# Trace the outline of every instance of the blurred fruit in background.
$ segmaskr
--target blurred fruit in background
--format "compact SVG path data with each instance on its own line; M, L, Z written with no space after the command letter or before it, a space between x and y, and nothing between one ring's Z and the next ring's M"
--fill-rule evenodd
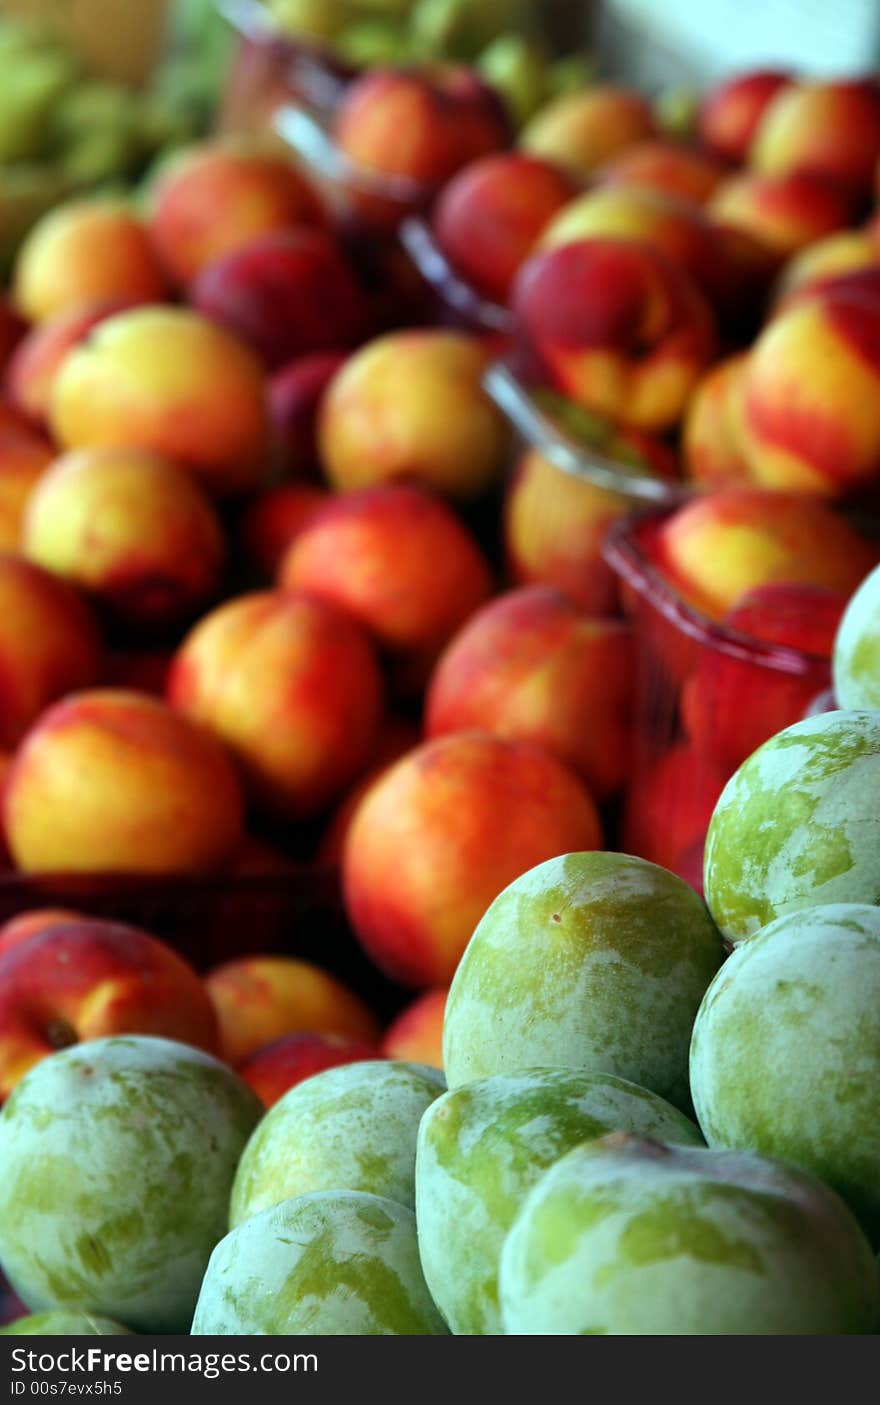
M138 4L122 5L116 0L82 0L74 5L56 0L4 0L0 22L0 270L36 217L75 192L105 186L115 191L132 185L160 157L209 130L226 67L232 36L210 0L138 0Z

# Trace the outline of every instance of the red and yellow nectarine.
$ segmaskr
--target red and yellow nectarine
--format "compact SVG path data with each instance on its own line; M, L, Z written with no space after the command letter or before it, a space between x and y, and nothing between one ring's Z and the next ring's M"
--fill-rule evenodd
M604 799L619 789L626 778L630 760L634 665L629 627L622 621L591 618L553 588L537 586L503 594L479 611L452 641L440 660L429 687L424 720L428 737L478 729L500 737L523 740L544 748L576 770L596 797Z
M290 1035L302 1033L335 1034L370 1043L378 1036L378 1023L363 1001L333 976L309 962L285 956L256 956L228 962L210 971L204 980L219 1021L222 1056L236 1068L270 1043Z
M241 596L217 608L199 622L184 641L171 668L167 692L174 705L221 740L237 760L254 801L270 813L290 820L310 817L332 802L369 763L382 711L383 685L372 643L363 627L339 607L301 593L274 591Z
M343 870L346 905L356 933L373 961L392 978L416 988L449 982L475 926L491 902L512 880L551 856L600 846L601 829L594 801L576 775L550 754L530 744L496 738L483 733L459 733L423 744L383 774L363 799L348 833Z
M52 388L50 421L54 435L63 448L138 448L176 459L214 493L226 494L257 486L267 469L268 433L263 373L252 352L227 332L196 313L180 308L144 308L122 313L103 321L64 361Z
M191 874L215 870L227 861L241 843L242 801L238 781L228 757L214 739L154 698L121 689L78 692L45 710L18 749L4 789L3 810L8 844L18 867L26 872Z
M186 621L219 590L226 544L216 512L196 482L169 460L143 451L122 449L90 449L63 455L45 472L28 500L22 540L24 555L80 588L120 621L132 626L163 629Z

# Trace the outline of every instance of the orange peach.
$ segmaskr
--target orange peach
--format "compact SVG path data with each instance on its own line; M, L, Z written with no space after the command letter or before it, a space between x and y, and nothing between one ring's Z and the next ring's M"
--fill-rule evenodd
M368 770L348 793L333 814L322 835L316 857L319 865L336 868L341 866L349 830L360 803L378 778L398 760L419 745L423 738L420 726L406 718L389 714L382 722L377 743Z
M442 656L430 684L425 713L427 737L472 730L533 743L557 756L581 776L594 796L606 798L619 790L627 775L631 745L634 668L630 630L623 621L590 618L553 588L536 586L504 594L480 610L459 633Z
M709 617L720 620L745 595L759 587L777 583L810 585L851 594L877 561L877 549L833 509L813 497L736 485L702 496L673 513L658 535L658 565L682 596Z
M707 201L728 170L723 162L709 153L671 140L650 139L627 148L602 165L595 174L596 180L602 185L644 188L701 205Z
M483 389L482 380L489 354L479 341L462 333L429 330L391 333L373 341L349 359L331 383L324 398L319 421L319 447L328 478L337 489L345 492L395 480L411 479L454 499L470 499L480 495L496 481L501 469L508 438L505 422Z
M327 388L346 360L347 353L336 350L296 358L276 372L268 382L267 393L273 461L279 473L296 477L317 477L320 472L320 458L317 440L318 421L321 405Z
M327 220L317 195L297 167L285 155L245 145L206 143L185 150L161 169L150 191L149 231L168 275L178 286L187 286L207 265L240 249L261 235L303 227L323 227Z
M330 500L330 494L314 484L289 483L265 489L251 501L238 522L237 534L248 562L256 571L262 584L274 581L283 558L298 536Z
M418 1063L443 1069L442 1040L443 1021L448 991L447 987L427 991L409 1004L397 1017L384 1033L380 1049L387 1058Z
M145 227L124 204L93 200L72 202L55 208L36 223L19 250L13 273L13 289L16 306L30 322L38 322L80 309L99 300L120 298L141 302L160 302L166 294L166 283Z
M5 383L9 398L28 420L41 428L46 426L49 418L52 390L56 376L69 352L84 341L88 335L100 322L134 305L130 300L112 299L91 303L33 326L19 344L7 367Z
M445 187L432 214L435 233L443 252L463 278L488 297L506 303L517 272L550 219L578 193L575 182L551 164L516 152L492 155L468 166Z
M776 70L759 70L737 75L715 86L701 103L698 119L699 137L704 146L721 158L740 165L745 162L759 124L767 108L778 93L791 86L792 78L787 72Z
M612 612L617 602L617 580L603 557L603 548L610 526L636 509L636 500L559 469L536 450L529 450L520 460L508 486L504 512L505 552L510 580L521 585L540 584L556 587L587 613L602 615ZM610 459L619 459L631 470L636 468L665 477L673 476L664 445L627 430L626 435L601 446Z
M116 1035L146 1035L191 1044L214 1055L218 1046L218 1025L212 1004L198 974L170 947L138 929L93 918L50 919L40 931L33 931L26 941L5 949L0 957L0 1099L6 1098L29 1069L57 1050L81 1042Z
M336 604L362 622L389 653L434 658L456 631L491 594L492 580L489 565L473 537L444 502L416 486L392 484L345 495L325 506L297 536L280 565L279 584L282 589L300 590Z
M63 923L89 921L82 914L68 909L54 908L27 910L10 919L0 926L0 957L13 948L42 934L51 926Z
M15 552L20 548L23 520L26 504L35 486L55 456L52 446L39 435L11 428L6 430L0 424L0 552Z
M0 748L13 748L46 706L72 690L89 687L96 681L100 664L101 644L96 624L88 607L70 587L45 570L16 555L0 554Z
M242 829L242 803L239 785L230 761L215 740L157 700L131 691L96 690L74 694L46 710L19 746L4 792L4 818L8 844L18 867L25 872L192 874L213 870L224 864L240 845Z
M650 103L636 91L611 85L597 85L556 99L542 108L529 122L520 138L520 144L527 153L567 168L577 177L590 176L612 156L654 135L655 125Z
M271 1107L294 1086L324 1070L363 1060L373 1060L381 1056L373 1045L334 1033L301 1033L289 1035L268 1045L251 1056L238 1069L239 1074L258 1096L265 1107Z
M54 435L63 448L142 448L177 460L215 493L229 493L256 486L266 470L268 448L264 382L260 366L253 354L228 333L197 314L180 308L143 308L121 313L101 323L86 341L67 356L53 386L50 418Z
M753 480L767 487L802 491L838 498L876 484L880 470L880 297L876 288L871 296L861 285L873 270L845 277L857 286L795 296L795 302L768 325L751 350L742 383L743 442Z
M592 190L570 203L547 227L539 242L539 249L551 249L589 239L631 240L650 245L685 271L712 302L725 293L729 272L713 228L693 203L650 189L634 186L608 186Z
M594 239L543 250L527 262L517 280L514 301L517 343L529 364L539 368L552 386L588 410L646 431L663 431L677 423L692 390L715 351L714 321L707 301L683 270L650 245L622 240Z
M450 980L476 924L495 897L518 876L552 856L600 847L601 829L595 805L579 778L554 757L529 743L499 739L483 733L460 733L425 743L386 772L371 789L357 811L346 844L343 873L347 909L358 938L378 967L400 983L417 987L441 986Z
M779 311L795 293L821 290L838 277L867 269L880 269L880 240L867 229L840 231L810 245L791 258L783 269L776 289L777 301L774 310Z
M414 190L441 184L467 162L506 146L509 133L502 107L492 90L456 69L436 70L430 75L379 68L356 79L347 89L334 117L333 136L339 148L357 168L413 184Z
M683 425L682 438L683 460L686 473L691 480L707 487L749 481L750 471L743 444L742 411L742 392L747 363L747 354L741 353L726 359L710 369L699 382L688 405Z
M167 692L173 704L220 739L237 759L255 802L273 814L292 820L314 815L332 802L369 762L382 710L382 679L370 639L361 626L340 608L301 593L263 592L237 598L208 614L184 641L172 665Z
M831 184L807 173L794 173L774 177L746 172L729 177L718 187L707 207L709 215L719 223L751 235L780 258L786 258L809 245L841 229L850 222L851 208L847 197Z
M761 175L777 177L794 174L816 176L829 180L860 200L871 192L876 165L880 156L880 86L874 78L832 82L803 82L783 88L772 100L762 115L749 151L749 165Z
M204 981L219 1020L221 1055L236 1068L270 1043L290 1035L302 1033L336 1034L372 1044L378 1034L378 1023L364 1002L338 979L309 962L285 956L255 956L228 962L209 972Z
M56 460L43 476L28 501L23 530L23 552L30 559L78 587L119 621L138 627L167 628L186 620L218 592L226 549L217 513L198 485L170 461L153 454L127 449L92 449L69 453Z

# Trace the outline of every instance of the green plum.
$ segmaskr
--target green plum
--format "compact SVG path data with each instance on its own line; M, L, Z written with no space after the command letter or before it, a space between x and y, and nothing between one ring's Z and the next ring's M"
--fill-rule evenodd
M415 1157L419 1122L424 1111L446 1087L443 1076L438 1070L401 1061L365 1061L322 1071L294 1087L271 1108L248 1143L241 1160L232 1191L229 1223L232 1228L273 1204L304 1193L329 1190L361 1191L383 1196L413 1208Z
M880 714L864 711L827 712L792 725L766 742L744 762L725 787L711 820L706 841L704 884L708 905L719 928L732 944L745 939L783 914L824 903L880 903Z
M671 1147L625 1135L614 1135L576 1147L545 1172L525 1200L502 1249L499 1282L504 1330L511 1335L827 1335L871 1333L880 1317L880 1286L871 1248L846 1206L819 1180L782 1163L747 1153Z
M210 1252L225 1231L229 1195L238 1159L263 1109L251 1091L225 1064L193 1048L163 1039L135 1036L105 1038L69 1047L42 1060L20 1082L0 1113L0 1263L15 1292L32 1311L70 1308L110 1316L138 1332L186 1332Z
M865 580L852 597L843 616L835 643L833 663L834 686L837 699L843 709L880 711L880 567L877 567Z
M483 76L505 100L517 127L523 126L540 108L546 96L548 61L547 53L540 43L519 34L513 33L499 36L479 56L478 67Z
M444 1063L450 1088L493 1074L531 1067L571 1067L614 1074L659 1094L686 1111L690 1106L686 1065L692 1025L703 994L722 960L722 942L701 900L684 881L653 864L624 854L587 852L552 859L518 878L496 899L478 925L452 982L444 1023Z
M430 1297L420 1266L414 1212L398 1203L368 1193L337 1191L302 1195L270 1207L230 1232L215 1248L206 1273L193 1320L192 1335L446 1335L446 1328Z
M803 910L781 917L737 948L708 990L696 1020L691 1049L691 1085L698 1118L709 1144L751 1149L780 1157L823 1178L844 1198L875 1239L880 1238L880 909L869 905L837 904Z
M670 1142L703 1145L697 1127L676 1109L652 1093L613 1076L566 1069L537 1069L483 1079L441 1096L425 1113L420 1127L416 1171L416 1208L422 1264L431 1295L454 1333L472 1335L498 1334L501 1330L497 1291L498 1261L505 1236L528 1189L553 1162L578 1143L620 1129Z

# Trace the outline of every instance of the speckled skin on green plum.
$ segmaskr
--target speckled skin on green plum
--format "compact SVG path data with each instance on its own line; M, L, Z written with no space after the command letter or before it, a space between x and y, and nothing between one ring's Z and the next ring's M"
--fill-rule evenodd
M444 1062L450 1088L497 1073L532 1067L575 1067L624 1077L688 1110L687 1054L693 1020L705 989L722 960L722 942L702 902L686 882L642 859L614 853L578 853L550 860L517 879L495 900L478 926L453 979L444 1020Z
M506 1332L513 1335L682 1335L847 1334L872 1332L880 1320L880 1286L870 1246L844 1204L819 1181L783 1164L749 1154L663 1146L634 1138L614 1136L576 1147L544 1174L526 1198L503 1247L499 1277L502 1317Z
M215 1249L206 1273L193 1322L192 1335L446 1335L445 1326L430 1297L419 1263L415 1216L411 1210L394 1201L361 1192L333 1191L309 1193L268 1208L230 1232Z
M51 1336L86 1335L131 1335L129 1329L109 1319L75 1311L55 1311L24 1316L0 1329L0 1335L14 1336L27 1335Z
M139 1332L186 1332L210 1252L225 1230L229 1194L238 1158L263 1109L250 1090L228 1067L200 1051L168 1040L131 1036L97 1040L60 1051L35 1066L17 1087L0 1114L0 1262L15 1291L32 1311L69 1307L112 1317Z
M705 891L710 910L726 938L735 943L749 937L780 915L809 906L836 902L880 903L880 714L868 712L831 712L799 722L762 745L737 771L721 795L708 830L705 863Z
M840 708L880 711L880 567L877 567L865 580L852 597L843 616L835 643L833 662L834 689Z
M414 1204L414 1176L417 1132L422 1113L446 1087L442 1072L427 1066L399 1061L364 1061L323 1071L294 1087L271 1108L245 1148L234 1182L228 1223L233 1227L262 1210L285 1199L313 1191L336 1190L361 1191L384 1196L412 1208Z
M526 1192L548 1166L578 1143L619 1129L670 1142L703 1145L695 1124L658 1096L614 1076L566 1069L538 1069L480 1080L440 1097L425 1113L420 1127L416 1174L416 1208L422 1264L432 1296L455 1334L496 1335L502 1332L497 1294L497 1267L503 1241Z
M778 1156L820 1175L850 1204L876 1242L880 1237L880 908L841 904L809 909L782 917L736 949L708 990L694 1028L691 1056L692 1093L701 1125L709 1144L747 1148Z

